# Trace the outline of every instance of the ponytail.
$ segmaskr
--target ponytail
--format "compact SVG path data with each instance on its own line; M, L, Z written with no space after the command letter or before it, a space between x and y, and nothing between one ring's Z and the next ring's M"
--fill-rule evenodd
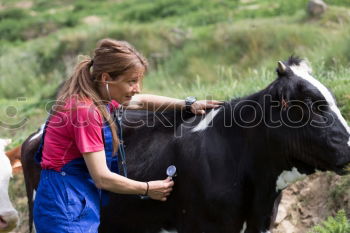
M77 65L74 69L73 75L65 82L63 86L59 92L57 100L59 102L64 102L73 96L77 96L78 100L91 99L103 117L110 127L112 132L113 142L113 148L114 154L117 152L119 144L119 139L117 133L117 126L113 118L107 109L106 106L108 102L101 99L101 98L97 91L97 84L93 79L90 70L93 65L93 60L89 58L86 58ZM54 111L62 111L59 105L55 105Z

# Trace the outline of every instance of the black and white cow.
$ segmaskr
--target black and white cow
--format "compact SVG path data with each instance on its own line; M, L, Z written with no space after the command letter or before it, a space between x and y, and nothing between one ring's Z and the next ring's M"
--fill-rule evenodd
M278 62L277 79L261 91L247 97L226 102L222 107L212 110L204 116L183 117L181 112L170 114L135 112L130 111L125 113L125 139L129 177L143 181L164 178L167 166L174 164L178 171L173 192L166 203L150 200L141 200L134 196L110 194L109 204L102 209L100 232L158 232L164 229L187 233L207 232L212 233L228 232L239 233L260 233L269 231L275 201L281 191L294 181L317 170L329 170L344 175L345 167L350 161L350 129L340 112L332 95L328 89L311 75L311 71L305 62L296 58L291 58L286 62ZM32 158L34 154L23 154L22 156Z

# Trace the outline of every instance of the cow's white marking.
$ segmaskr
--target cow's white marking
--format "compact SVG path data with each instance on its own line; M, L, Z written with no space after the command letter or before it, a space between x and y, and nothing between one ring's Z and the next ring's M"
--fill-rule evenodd
M291 171L283 171L279 176L277 179L276 184L276 191L282 190L288 186L289 185L302 178L306 177L306 175L304 174L298 173L300 172L296 169L298 168L293 167Z
M320 82L312 76L311 75L311 69L304 60L303 62L301 62L299 66L290 66L291 70L298 76L302 78L307 81L318 89L322 94L328 103L330 107L330 109L334 112L338 119L342 124L348 133L349 135L349 139L347 143L347 144L350 148L350 128L345 120L336 104L335 100L329 90Z
M244 233L247 227L247 223L245 221L243 225L243 226L240 232L240 233Z
M33 140L42 135L45 125L46 124L42 124L40 128L40 131L36 134L30 138L29 142Z
M217 114L220 110L218 107L217 109L213 109L208 113L206 115L204 119L202 119L196 127L192 129L192 132L201 131L206 129L213 120Z
M177 231L175 230L168 231L164 229L163 229L158 233L177 233Z
M266 232L261 232L264 233L270 233L270 231L264 231Z

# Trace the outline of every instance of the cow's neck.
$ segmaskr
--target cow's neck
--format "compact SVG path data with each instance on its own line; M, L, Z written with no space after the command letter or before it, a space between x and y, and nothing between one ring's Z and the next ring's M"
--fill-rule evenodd
M300 167L296 157L308 157L304 153L304 145L295 143L302 141L297 138L303 133L303 129L288 131L283 126L279 128L273 128L268 110L279 106L270 106L270 102L269 95L265 89L259 92L244 98L232 100L225 106L225 118L224 116L225 125L231 124L231 127L223 127L227 135L232 134L243 138L243 141L239 141L249 146L244 146L242 153L252 155L248 157L255 161L251 163L254 171L260 171L262 174L268 170L272 180L278 177L285 171L290 171L295 175L297 170L300 174L305 173L309 174L315 172L314 170L306 170ZM273 133L280 131L284 133L279 136ZM281 138L287 139L281 143ZM232 117L228 117L230 113ZM223 116L216 116L219 118ZM217 119L219 121L223 119Z

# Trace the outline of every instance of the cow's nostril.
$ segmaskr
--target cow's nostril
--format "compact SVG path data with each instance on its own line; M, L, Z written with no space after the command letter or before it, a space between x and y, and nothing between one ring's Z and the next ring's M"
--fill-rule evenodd
M0 232L3 232L5 229L5 232L10 231L16 227L18 223L19 218L18 215L17 211L10 211L12 212L2 213L0 216Z

